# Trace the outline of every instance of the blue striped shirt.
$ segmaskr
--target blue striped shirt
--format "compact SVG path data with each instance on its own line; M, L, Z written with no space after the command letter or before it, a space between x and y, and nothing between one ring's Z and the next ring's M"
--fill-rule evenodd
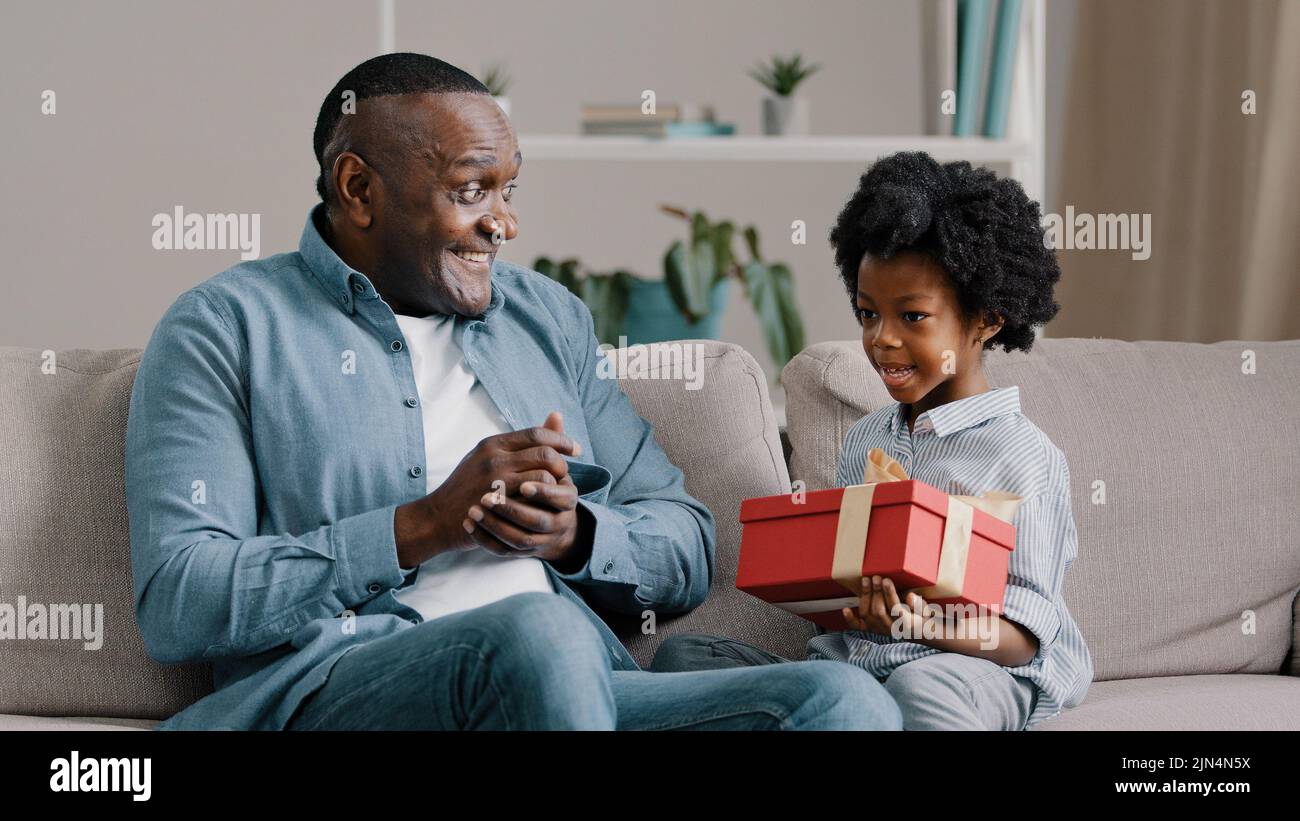
M1016 546L1010 557L1003 616L1031 631L1039 641L1039 651L1028 665L1004 668L1011 674L1032 680L1039 693L1027 727L1081 703L1093 677L1091 655L1060 594L1064 575L1077 555L1077 535L1071 508L1069 467L1063 453L1021 412L1018 385L991 390L936 407L919 415L911 432L906 423L907 406L894 402L862 418L849 429L840 452L837 485L861 484L868 451L878 447L898 461L911 477L953 495L977 495L990 490L1002 490L1023 497L1013 523L1017 527ZM876 633L845 631L814 636L807 645L809 658L830 658L856 664L882 680L900 665L942 650Z

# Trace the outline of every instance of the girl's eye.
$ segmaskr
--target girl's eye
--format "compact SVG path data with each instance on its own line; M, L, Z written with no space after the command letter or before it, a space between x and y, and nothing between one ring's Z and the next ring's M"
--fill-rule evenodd
M915 316L919 319L912 320L908 320L914 322L918 322L927 316L926 314L912 311L913 312L904 312L903 316L905 319L910 316Z
M874 315L874 312L868 309L855 307L854 312L855 316L859 323L861 323L867 319L872 318L868 314Z

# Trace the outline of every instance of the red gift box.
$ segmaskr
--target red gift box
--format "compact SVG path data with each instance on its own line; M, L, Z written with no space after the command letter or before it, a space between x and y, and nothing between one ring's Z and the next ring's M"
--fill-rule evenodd
M891 480L843 488L747 499L739 509L743 530L736 587L831 630L848 629L839 608L857 605L861 576L879 575L890 578L900 591L914 589L929 603L984 606L994 613L1001 613L1010 554L1015 544L1015 526L975 506L992 503L1009 520L1018 500L1008 494L990 494L991 499L948 495L921 481L896 478L907 475L894 463ZM865 539L843 538L863 532L861 518L869 518ZM954 552L944 557L945 544Z

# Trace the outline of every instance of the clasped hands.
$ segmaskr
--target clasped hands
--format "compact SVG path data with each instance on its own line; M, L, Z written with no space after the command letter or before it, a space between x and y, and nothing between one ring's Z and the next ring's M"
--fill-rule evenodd
M501 557L534 557L562 564L578 558L582 521L577 509L578 493L563 456L579 457L582 446L564 434L562 415L553 411L543 425L485 438L465 457L444 483L429 496L442 521L458 516L463 530L459 539L447 535L449 549L471 549L479 547Z

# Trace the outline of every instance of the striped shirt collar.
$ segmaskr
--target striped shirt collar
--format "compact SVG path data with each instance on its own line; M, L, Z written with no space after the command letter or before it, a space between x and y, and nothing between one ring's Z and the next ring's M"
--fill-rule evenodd
M1019 387L1013 386L994 389L938 406L920 414L915 423L915 431L933 429L936 436L943 437L995 417L1020 412ZM897 435L901 426L906 426L906 416L910 406L898 403L895 412L888 417L891 431Z

